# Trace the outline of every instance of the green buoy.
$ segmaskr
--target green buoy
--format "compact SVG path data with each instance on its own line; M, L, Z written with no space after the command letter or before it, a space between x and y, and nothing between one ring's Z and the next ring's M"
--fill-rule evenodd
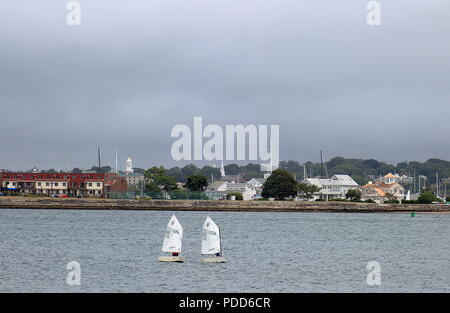
M415 217L416 215L416 213L415 212L411 212L411 217Z

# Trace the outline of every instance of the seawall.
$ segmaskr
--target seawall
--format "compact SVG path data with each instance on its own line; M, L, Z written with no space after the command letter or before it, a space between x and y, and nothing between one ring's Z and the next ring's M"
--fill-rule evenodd
M106 199L88 199L19 197L0 197L0 209L62 209L85 210L131 210L200 211L224 211L237 212L241 211L256 212L296 212L339 213L404 213L408 212L427 213L450 213L450 205L404 204L387 204L365 203L339 202L307 202L285 201L235 201L213 200L128 200Z

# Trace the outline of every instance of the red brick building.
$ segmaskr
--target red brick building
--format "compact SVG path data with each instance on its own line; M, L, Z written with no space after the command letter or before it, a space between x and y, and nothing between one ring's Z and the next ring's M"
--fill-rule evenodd
M39 195L63 195L76 196L99 197L106 197L109 191L127 191L127 185L126 178L113 173L33 173L11 172L0 172L0 186L3 191L14 191L24 195L28 194Z

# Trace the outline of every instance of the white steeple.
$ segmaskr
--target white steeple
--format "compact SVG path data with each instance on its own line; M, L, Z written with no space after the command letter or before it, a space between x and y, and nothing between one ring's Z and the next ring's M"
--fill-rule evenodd
M128 157L127 161L126 159L126 166L125 173L128 174L132 174L134 172L132 164L132 160L131 157Z
M118 152L116 148L115 157L115 173L118 174Z
M222 177L226 176L225 173L225 171L223 162L222 160L221 166L221 170L220 168L221 174Z

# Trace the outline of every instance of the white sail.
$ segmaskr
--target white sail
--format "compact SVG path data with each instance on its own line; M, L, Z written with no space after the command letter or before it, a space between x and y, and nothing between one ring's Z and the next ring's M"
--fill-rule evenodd
M208 216L203 226L202 233L202 245L201 254L213 254L221 252L220 233L219 227L213 222L209 216Z
M162 250L164 252L181 252L183 233L183 229L181 225L175 216L176 215L173 215L170 220L167 226L163 243Z
M406 201L410 201L411 199L411 193L409 189L405 198Z

